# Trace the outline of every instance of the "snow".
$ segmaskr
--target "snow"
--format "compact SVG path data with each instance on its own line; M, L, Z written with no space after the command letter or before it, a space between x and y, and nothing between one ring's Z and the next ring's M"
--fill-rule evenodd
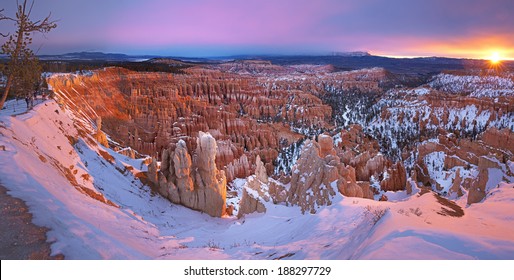
M490 191L492 189L497 187L503 180L504 173L501 169L495 168L488 168L488 180L486 184L486 192Z
M423 136L431 135L443 127L446 131L457 133L461 135L477 135L491 127L495 127L499 129L507 128L514 129L514 120L512 112L501 110L495 113L493 109L488 109L474 102L468 105L456 103L457 104L436 105L430 100L441 91L445 91L450 94L469 95L477 100L483 98L487 100L490 92L486 94L482 88L487 88L500 92L501 97L495 97L498 102L505 104L513 93L512 80L513 76L506 77L476 76L477 82L469 86L465 84L466 79L453 75L451 79L461 80L463 89L455 85L461 82L453 84L448 80L445 85L457 88L445 88L434 82L439 80L437 74L432 82L416 88L394 88L389 90L377 101L369 100L363 95L354 95L342 92L332 85L326 85L325 90L332 95L338 96L344 94L345 98L338 101L340 109L336 118L336 125L343 128L352 123L360 124L366 133L377 139L383 153L392 158L398 160L402 158L401 151L410 141L418 141Z
M27 202L36 224L49 227L48 238L53 254L63 253L68 259L273 259L277 258L298 259L476 259L514 258L514 191L513 184L501 183L494 187L484 202L466 207L465 196L456 201L465 213L461 218L439 214L444 207L431 192L421 195L417 188L412 196L399 191L388 203L358 198L346 198L337 194L330 206L321 206L315 215L308 214L302 215L299 207L280 205L265 201L266 213L246 215L241 221L233 217L215 218L174 204L154 193L133 175L144 170L142 159L131 159L98 145L90 137L78 138L78 129L90 133L93 125L52 101L45 101L32 111L12 117L8 112L0 112L0 146L5 146L5 151L0 150L0 181L10 190L9 194ZM247 180L234 181L234 190L239 193ZM376 220L379 210L384 210L384 216ZM80 191L81 187L90 191Z
M12 100L8 100L4 103L4 107L0 109L0 116L5 115L3 116L12 115L22 114L26 112L27 112L27 108L26 101L23 99L14 99ZM34 99L34 106L38 105L44 101L39 95L38 98Z
M407 94L420 96L429 94L430 93L430 89L424 86L420 87L419 87L411 89L405 90L401 90L401 92L403 92Z
M379 199L382 194L386 195L388 199L388 201L400 201L408 199L412 195L407 194L407 191L403 190L405 191L395 191L397 192L389 191L385 192L381 191L379 195L375 196L377 200L378 199ZM415 191L414 194L416 193Z
M236 178L230 183L228 187L229 191L235 192L235 196L227 195L227 196L226 202L227 200L227 205L233 205L234 207L233 213L235 217L236 216L237 216L239 209L239 203L242 196L242 191L247 181L246 179Z
M487 198L484 203L474 204L465 209L465 197L456 202L464 210L464 217L453 217L441 214L441 208L446 208L430 193L414 197L401 203L384 203L390 208L387 215L381 220L370 236L361 246L356 258L369 259L404 259L407 254L412 259L512 259L513 245L512 238L509 234L512 224L514 206L512 198L514 193L513 184L507 184L501 189L496 189L497 193L493 199Z
M414 93L417 95L425 95L431 92L430 91L430 90L426 88L416 88L415 90L414 88Z
M447 171L444 170L444 163L446 155L444 152L433 152L426 155L424 159L426 165L429 172L430 178L434 179L438 183L439 183L441 188L442 188L441 192L447 192L451 186L455 175L453 172Z
M440 74L435 76L433 80L429 84L431 87L451 93L457 94L460 93L465 93L475 97L488 97L492 98L502 96L514 96L514 81L512 75L501 76L491 75L480 76L476 75L470 76L463 76L448 74Z

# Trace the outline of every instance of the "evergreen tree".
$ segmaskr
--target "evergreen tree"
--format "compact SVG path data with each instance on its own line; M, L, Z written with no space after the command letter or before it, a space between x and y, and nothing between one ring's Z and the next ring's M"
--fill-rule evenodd
M15 33L11 35L1 35L8 38L1 48L1 53L6 54L9 58L5 73L7 77L6 85L0 99L0 108L2 108L12 87L17 96L30 94L36 89L40 82L41 67L33 51L28 47L32 42L33 33L47 33L57 26L55 21L50 20L51 13L44 19L34 21L30 19L31 14L34 4L34 0L29 4L24 0L21 4L17 2L17 12L15 18L10 17L3 14L3 9L0 13L0 20L6 20L14 22L16 27Z

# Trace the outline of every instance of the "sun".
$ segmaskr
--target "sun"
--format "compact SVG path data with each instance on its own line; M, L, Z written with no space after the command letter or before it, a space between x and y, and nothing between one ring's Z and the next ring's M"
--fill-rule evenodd
M493 52L490 57L489 59L492 64L497 64L501 62L502 61L501 54L500 56L499 52Z

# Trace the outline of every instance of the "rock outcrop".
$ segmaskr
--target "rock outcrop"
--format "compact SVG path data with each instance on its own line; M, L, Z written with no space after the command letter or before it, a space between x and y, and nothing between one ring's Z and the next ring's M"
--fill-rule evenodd
M478 160L478 171L479 171L478 175L472 182L469 189L468 194L468 198L467 203L469 204L481 202L486 196L487 192L487 184L489 180L489 169L496 169L500 168L499 163L486 156L481 156Z
M386 158L383 154L379 152L379 146L377 141L371 138L364 133L360 125L351 125L347 130L343 130L340 134L341 140L338 144L338 154L344 164L352 167L352 171L355 175L354 182L370 182L372 176L380 181L380 189L384 191L396 191L405 190L406 186L406 178L407 176L405 168L400 161L395 163L390 159ZM360 197L360 193L353 184L351 185L348 183L344 184L339 182L340 190L344 189L346 194L354 194ZM364 197L369 197L369 193L367 189L363 189L363 193Z
M147 176L150 183L154 185L152 186L158 186L158 164L156 159L152 158L153 159L149 162L148 167Z
M481 140L487 145L508 152L514 153L514 132L506 128L500 130L493 127L493 128L486 130L481 137Z
M270 184L269 192L275 203L280 203L284 201L284 196L287 203L300 206L303 212L315 213L320 206L330 205L336 190L344 196L374 199L374 194L370 181L372 176L379 178L384 177L381 181L381 188L385 191L405 190L406 186L406 171L401 161L394 164L378 152L378 145L363 134L360 126L352 126L349 131L342 131L341 140L335 148L333 138L327 134L318 135L318 141L310 140L305 141L300 156L293 167L290 179L290 187L288 191L279 184ZM360 153L359 148L363 149L365 147L370 148Z
M197 148L193 157L189 154L186 142L181 140L176 145L175 149L165 149L162 154L160 171L158 173L157 185L160 193L174 203L178 203L192 209L201 211L215 217L220 217L225 214L226 202L226 178L224 172L217 169L215 162L216 152L216 140L208 133L200 132L197 141ZM151 183L155 180L153 175L156 169L154 161L149 166L148 176Z
M198 190L198 201L202 208L206 208L206 212L213 216L220 216L224 214L226 202L226 185L227 183L224 171L218 170L215 163L216 151L217 151L216 140L208 133L199 132L199 136L197 142L197 148L195 156L196 169L195 184L195 189Z
M481 202L486 196L486 186L488 179L488 173L489 175L488 169L482 169L479 174L477 178L473 182L470 187L468 191L468 195L467 204L471 204Z
M406 192L408 195L412 194L413 190L413 185L417 187L417 173L415 169L413 169L412 171L411 169L410 183L409 180L406 184Z
M301 155L296 164L292 169L291 186L288 194L287 201L291 204L300 206L303 212L315 213L318 206L331 205L331 199L335 194L333 189L331 183L338 178L338 173L337 166L341 163L330 155L325 158L321 157L322 151L320 144L313 140L307 140L304 145Z
M361 197L368 199L374 199L374 194L372 190L371 189L370 183L366 181L358 181L357 183L360 187L362 190L363 196Z
M362 198L364 195L362 189L356 182L348 181L344 178L337 180L337 184L339 192L345 196L350 197L357 197Z
M275 204L285 203L287 201L288 195L288 191L284 185L277 181L270 181L269 188L269 192L270 196Z
M256 212L258 213L262 213L266 212L266 209L264 205L260 200L259 198L254 195L250 195L247 189L245 188L244 187L242 197L240 202L238 214L238 218L241 218L246 215L252 213Z
M259 156L257 156L256 161L255 175L248 178L247 182L243 189L243 194L239 205L238 218L240 218L247 214L255 212L262 213L266 212L266 209L263 203L263 200L267 202L270 201L268 182L269 184L269 178L266 172L266 170Z
M449 192L451 194L455 194L459 197L461 197L463 194L461 187L462 182L462 178L460 174L460 169L457 169L456 174L455 172L455 177Z
M98 117L96 120L96 124L97 126L96 131L93 136L94 136L95 140L99 142L98 143L104 146L105 147L109 147L108 141L106 136L104 132L100 129L102 129L102 121L101 117Z
M390 168L384 173L387 174L384 178L380 183L382 190L387 191L396 191L405 190L406 186L406 170L401 162L398 162Z
M474 141L466 138L459 139L452 133L448 133L442 130L438 136L436 141L427 141L417 146L417 160L414 169L417 175L416 180L442 194L448 193L450 195L455 194L459 197L464 194L463 189L468 190L468 204L476 203L482 201L486 196L487 192L486 185L489 179L489 169L508 170L506 164L514 155L514 151L509 150L511 146L510 140L514 134L507 129L499 130L493 127L480 134ZM447 178L453 176L454 180L450 186L444 189L433 174L440 174L436 177L443 178ZM438 154L444 157L444 161L432 159ZM505 141L500 140L505 138Z

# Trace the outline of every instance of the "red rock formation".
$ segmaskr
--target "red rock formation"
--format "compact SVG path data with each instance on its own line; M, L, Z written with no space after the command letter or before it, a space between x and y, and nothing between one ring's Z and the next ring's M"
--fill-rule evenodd
M318 136L318 141L320 148L320 155L323 159L324 158L329 155L334 155L336 154L334 149L333 140L331 136L326 134L322 134Z
M97 126L95 134L93 136L97 142L105 147L109 147L109 144L106 135L101 131L102 125L102 121L100 117L99 116L96 120L96 124Z
M384 178L381 182L381 189L385 191L395 191L404 190L406 186L406 171L403 165L399 161L395 164L389 159L379 152L379 146L377 141L364 134L360 125L351 125L347 131L341 131L341 141L339 144L339 149L338 154L344 163L352 167L355 171L355 177L356 181L369 182L372 175L377 178ZM368 193L365 189L363 193Z
M339 192L345 196L350 197L357 197L361 198L364 196L362 188L355 182L348 181L344 178L342 178L337 181L337 185Z
M454 193L459 197L461 197L463 194L461 187L462 182L462 178L460 174L460 169L457 169L456 173L455 174L455 178L450 189L450 194ZM468 198L469 200L469 197Z
M434 179L430 177L425 161L426 156L434 152L442 152L445 154L444 163L444 172L455 172L455 178L448 192L451 194L456 193L458 197L464 195L460 187L468 190L468 204L479 202L486 196L486 184L488 180L488 168L502 169L501 165L513 156L513 151L509 150L512 147L510 141L514 134L507 129L499 130L493 127L478 135L478 139L473 141L469 139L458 139L452 134L441 131L438 137L438 142L425 142L417 147L418 157L415 168L417 175L417 180L428 186L432 186L434 190L441 191L442 189ZM470 175L461 176L461 169L478 168L478 176L465 177Z
M471 204L480 202L485 198L486 194L486 186L488 179L488 169L481 169L477 178L472 182L468 192L468 195L467 204Z
M226 180L224 171L219 171L216 167L215 160L217 147L215 139L210 134L206 133L200 132L197 141L197 148L195 153L192 158L188 151L185 141L179 141L174 150L169 149L165 149L162 154L160 171L156 172L155 160L150 164L148 170L148 177L151 182L157 185L160 193L174 203L178 203L190 208L204 212L215 217L220 217L225 214L226 202ZM158 178L157 183L155 178L156 174Z
M397 163L387 170L387 176L384 176L384 179L380 183L382 190L387 191L394 191L405 190L406 184L406 170L401 162L397 162Z
M307 140L302 150L301 155L292 171L291 186L286 200L293 205L299 205L303 212L308 211L315 214L317 207L324 205L330 205L331 201L331 197L336 194L330 185L333 181L337 179L338 172L337 165L333 166L334 163L340 165L338 158L335 161L330 153L326 158L321 158L321 146L315 141ZM334 179L334 169L336 177Z
M104 121L104 130L116 141L125 146L130 146L140 153L159 157L163 149L174 148L179 140L184 140L191 155L196 148L196 139L199 131L209 131L219 143L216 164L218 168L226 170L228 180L253 174L252 166L256 155L260 155L268 171L273 169L272 164L278 154L279 140L284 139L291 144L300 137L289 129L290 124L296 127L309 127L314 126L327 127L331 117L331 107L322 104L320 98L300 90L272 89L263 84L258 77L224 72L202 68L189 68L186 74L178 75L162 73L138 73L119 68L107 68L95 72L91 75L54 75L49 80L60 102L75 109L93 121L99 115Z
M287 201L288 193L288 192L284 185L276 181L270 181L269 186L269 193L275 204L283 203Z
M490 128L484 132L481 136L481 140L487 145L503 151L507 153L509 152L514 155L514 132L510 130L505 128L506 129L499 130L495 128Z
M268 189L269 179L264 166L258 155L256 159L256 163L255 176L249 177L247 183L243 189L243 194L239 206L238 218L240 218L247 214L255 212L262 213L266 212L266 208L261 200L268 201L270 200Z
M374 198L373 192L371 189L370 182L364 181L358 181L357 184L361 187L363 195L363 198L372 199Z
M252 213L256 212L258 213L262 213L266 212L266 209L262 202L260 202L259 198L257 198L249 194L247 189L245 188L244 187L242 197L240 202L240 206L238 214L238 218L241 218L246 215Z

